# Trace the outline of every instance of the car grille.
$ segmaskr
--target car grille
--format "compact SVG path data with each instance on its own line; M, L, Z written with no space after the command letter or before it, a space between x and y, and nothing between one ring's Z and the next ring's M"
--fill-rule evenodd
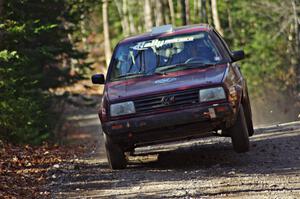
M199 89L194 89L192 90L178 91L174 93L162 94L161 95L149 96L138 99L134 101L135 107L137 113L141 113L148 112L160 109L179 106L186 106L191 105L197 103L199 103Z

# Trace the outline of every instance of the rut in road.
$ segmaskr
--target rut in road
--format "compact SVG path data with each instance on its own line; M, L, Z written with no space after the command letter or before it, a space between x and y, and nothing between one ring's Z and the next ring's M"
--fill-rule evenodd
M75 127L67 136L73 143L86 145L89 150L86 156L78 160L71 160L69 164L63 165L56 171L59 177L52 181L52 196L56 198L101 197L107 198L132 197L143 197L152 198L171 197L186 198L190 197L213 198L300 198L300 122L295 122L256 129L256 134L251 139L251 151L245 154L238 154L233 151L229 138L213 137L185 142L137 149L144 156L130 157L130 164L126 170L113 171L109 170L106 160L101 132L100 123L94 108L79 108L71 110L69 120Z

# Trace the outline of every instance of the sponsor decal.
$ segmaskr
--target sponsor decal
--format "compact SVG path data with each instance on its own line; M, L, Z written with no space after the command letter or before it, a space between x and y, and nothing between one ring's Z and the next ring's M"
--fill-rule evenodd
M156 84L160 84L169 83L174 81L178 78L163 78L165 79L160 79L155 81L154 83Z
M170 44L182 42L194 41L194 37L190 36L191 37L184 37L174 38L166 40L158 40L158 39L147 41L137 43L135 46L131 47L132 49L137 50L146 50L148 48L153 48L151 47L159 48L165 45Z

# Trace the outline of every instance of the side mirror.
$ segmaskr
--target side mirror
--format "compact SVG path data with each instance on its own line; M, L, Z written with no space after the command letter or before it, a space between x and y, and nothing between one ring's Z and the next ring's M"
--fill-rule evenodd
M105 78L103 74L96 74L91 76L93 77L91 79L93 84L104 84L105 82Z
M245 58L245 54L243 50L239 50L237 51L233 51L231 55L232 58L234 62L237 61L241 60Z

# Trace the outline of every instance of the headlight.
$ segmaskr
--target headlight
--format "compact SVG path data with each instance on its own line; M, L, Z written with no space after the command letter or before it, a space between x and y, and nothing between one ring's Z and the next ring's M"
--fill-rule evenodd
M199 92L199 98L200 102L206 102L213 101L217 100L226 99L225 91L224 91L223 87L214 87L216 88L201 89Z
M135 113L135 107L133 102L131 101L127 101L129 102L118 103L116 104L112 104L110 107L110 114L112 117L115 116L125 115Z

